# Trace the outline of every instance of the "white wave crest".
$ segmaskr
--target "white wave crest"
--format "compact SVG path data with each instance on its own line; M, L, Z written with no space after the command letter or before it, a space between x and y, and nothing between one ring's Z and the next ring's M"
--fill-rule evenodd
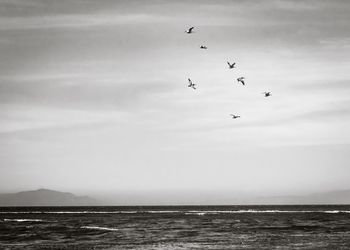
M324 213L350 213L350 211L342 210L327 210L329 211L324 211Z
M198 210L190 211L186 211L185 215L186 214L189 215L193 214L197 215L214 214L235 214L254 213L350 213L350 211L346 210L255 210L250 209L246 210L222 210L196 211Z
M189 215L197 215L202 216L208 213L202 212L187 212L184 214Z
M120 229L114 228L103 227L95 226L83 226L80 228L85 229L91 229L96 230L111 231L117 231Z
M5 222L41 222L44 220L38 219L4 219Z
M130 214L141 213L145 213L148 211L15 211L17 212L11 211L0 211L0 214Z

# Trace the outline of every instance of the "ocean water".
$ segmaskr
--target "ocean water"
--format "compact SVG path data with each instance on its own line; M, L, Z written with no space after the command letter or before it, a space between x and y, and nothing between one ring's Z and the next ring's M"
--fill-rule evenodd
M0 249L80 249L84 250L93 249L239 249L350 249L350 206L324 205L320 206L173 206L151 207L40 207L0 208Z

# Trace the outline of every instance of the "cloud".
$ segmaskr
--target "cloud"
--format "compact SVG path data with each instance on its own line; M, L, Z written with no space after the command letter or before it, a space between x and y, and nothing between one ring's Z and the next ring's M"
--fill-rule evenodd
M241 129L238 131L242 131L246 129L264 127L275 127L289 125L293 125L307 123L332 123L336 121L344 122L346 118L350 121L350 101L345 102L339 102L332 105L330 104L328 108L306 111L299 113L292 113L288 116L269 117L269 118L260 117L260 120L255 118L243 117L239 119L228 122L222 122L214 121L199 123L173 128L174 131L179 131L191 133L201 132L205 131L224 130L228 130ZM227 120L231 118L228 117Z
M310 91L312 91L311 93L323 91L349 91L350 89L350 79L344 79L342 80L332 79L330 75L329 79L325 80L312 81L304 82L300 84L294 84L289 87L292 89L298 92L306 92L310 93Z
M0 134L9 134L27 131L43 130L48 129L65 129L74 127L91 126L93 125L114 122L124 116L124 114L120 112L96 112L77 110L67 110L48 108L28 106L18 105L5 105L0 110Z
M346 101L348 102L340 102L335 104L331 107L327 109L311 111L296 115L291 118L291 120L304 120L313 122L326 121L332 121L337 120L344 121L344 118L350 118L350 101Z
M319 43L323 46L330 49L340 49L338 48L345 49L349 49L350 47L350 37L332 37L334 38L329 38L320 40Z
M0 17L0 30L16 30L39 29L67 28L80 28L98 26L104 26L123 25L132 23L133 24L140 24L158 22L163 22L167 19L164 17L159 17L146 14L128 14L120 15L122 14L115 15L97 14L85 15L81 14L79 15L65 15L26 17Z
M137 107L142 109L147 107L148 102L156 101L153 97L174 91L177 86L170 81L160 80L153 80L135 81L131 80L120 81L117 76L111 75L107 76L93 75L66 75L49 75L46 77L39 77L35 75L25 80L21 77L16 80L4 80L0 81L0 103L7 104L46 105L46 106L75 109L93 109L131 110Z

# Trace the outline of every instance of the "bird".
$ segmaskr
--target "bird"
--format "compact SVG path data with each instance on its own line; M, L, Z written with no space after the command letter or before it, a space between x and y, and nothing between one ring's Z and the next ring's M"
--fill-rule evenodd
M232 119L236 119L241 117L238 115L230 114L232 117Z
M187 86L194 89L195 91L196 87L195 88L196 83L195 85L189 77L188 79L189 85Z
M191 34L193 31L194 27L193 27L189 28L189 29L185 31L186 33Z
M271 96L271 92L263 92L263 93L265 96L266 97Z
M227 64L228 64L230 69L231 69L235 68L235 64L237 63L230 64L228 61Z
M243 84L241 85L245 85L244 79L246 79L244 77L241 77L237 78L238 83L239 82Z
M201 49L207 49L207 46L205 46L201 45L200 48Z

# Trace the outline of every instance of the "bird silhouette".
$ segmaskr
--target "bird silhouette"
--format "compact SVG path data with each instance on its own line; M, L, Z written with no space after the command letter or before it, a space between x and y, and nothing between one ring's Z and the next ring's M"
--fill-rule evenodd
M235 64L237 63L230 64L228 61L227 64L228 64L230 69L231 69L235 68Z
M243 84L241 85L245 85L245 83L244 79L246 79L244 77L240 77L236 79L238 80L237 81L241 83Z
M264 96L267 97L272 95L271 92L263 92Z
M190 78L188 78L189 85L187 86L194 89L195 91L196 88L196 86L195 88L196 84L194 84Z
M193 31L194 27L189 28L188 30L184 31L189 34L193 33Z
M238 115L230 114L232 117L232 119L236 119L241 117Z
M201 45L200 48L201 49L207 49L207 46L205 46Z

